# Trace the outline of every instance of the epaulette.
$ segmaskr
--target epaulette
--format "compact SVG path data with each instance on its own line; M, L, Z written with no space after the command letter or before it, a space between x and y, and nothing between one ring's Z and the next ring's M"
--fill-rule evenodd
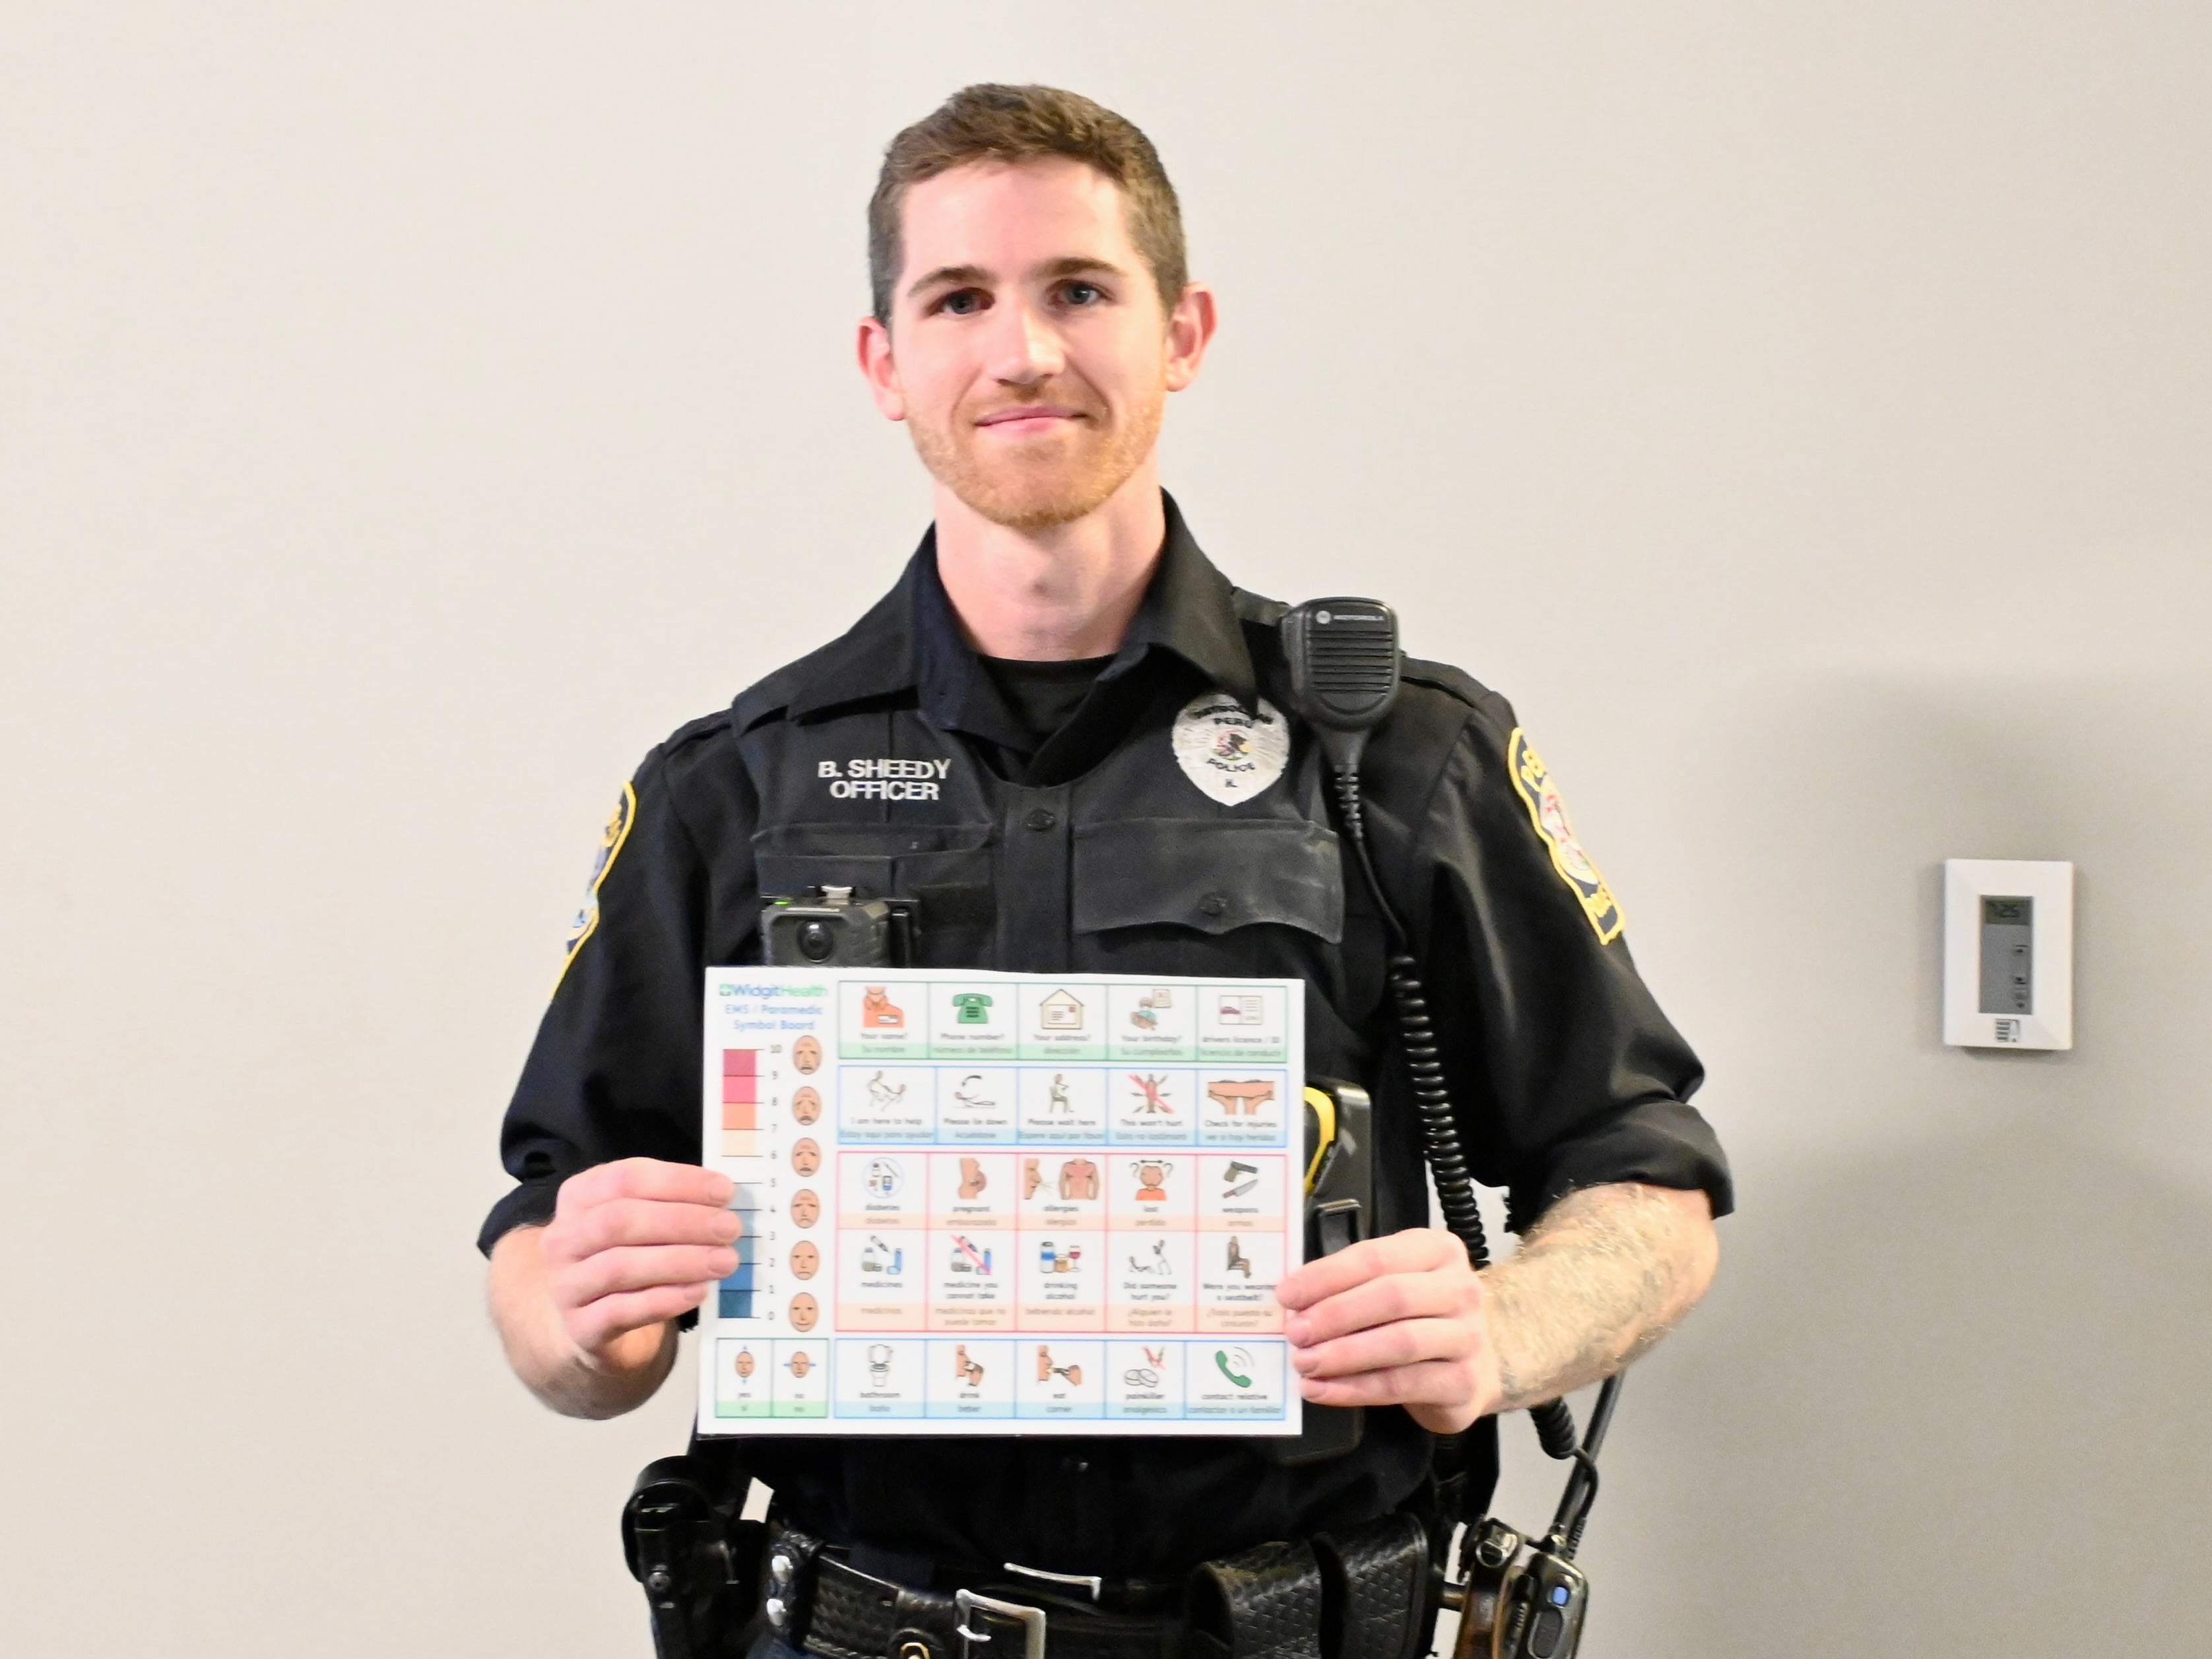
M802 672L808 659L804 658L770 673L737 696L727 713L740 736L782 713L793 696L805 681Z
M1405 680L1443 691L1471 707L1480 708L1486 698L1495 695L1462 670L1450 665L1405 657L1401 660L1401 678Z
M726 708L718 710L684 723L669 736L660 746L665 754L672 755L694 744L713 737L728 729L732 721L732 711Z
M1238 587L1232 588L1232 605L1240 622L1268 629L1275 628L1290 609L1285 603Z
M780 714L804 690L821 678L825 670L833 672L852 650L849 630L765 676L735 698L730 711L740 736Z
M1486 720L1499 726L1501 731L1510 730L1516 722L1510 703L1499 693L1483 684L1455 665L1409 658L1402 659L1401 678L1407 682L1439 691L1468 706Z

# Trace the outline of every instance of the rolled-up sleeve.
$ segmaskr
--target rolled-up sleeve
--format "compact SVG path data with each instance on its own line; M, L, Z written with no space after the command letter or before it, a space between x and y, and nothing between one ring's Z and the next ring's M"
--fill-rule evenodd
M1704 1078L1701 1063L1656 1004L1607 909L1609 890L1592 900L1570 873L1591 872L1559 810L1545 830L1512 772L1516 720L1505 700L1485 690L1436 778L1406 874L1417 941L1470 1166L1480 1181L1509 1189L1510 1225L1520 1231L1569 1190L1624 1181L1707 1192L1717 1216L1734 1207L1729 1167L1711 1125L1687 1102ZM1558 858L1561 830L1570 844Z

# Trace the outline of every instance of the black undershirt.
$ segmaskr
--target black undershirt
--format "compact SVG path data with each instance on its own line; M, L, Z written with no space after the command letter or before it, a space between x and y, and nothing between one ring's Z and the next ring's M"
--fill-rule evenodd
M1102 671L1114 659L1110 655L1088 659L1042 661L981 657L981 661L1015 718L1030 736L1030 753L1034 756L1067 722L1085 700Z

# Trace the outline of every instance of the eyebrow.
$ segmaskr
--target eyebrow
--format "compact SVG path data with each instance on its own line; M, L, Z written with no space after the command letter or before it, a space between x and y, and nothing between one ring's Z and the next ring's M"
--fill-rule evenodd
M911 283L907 290L908 298L915 298L928 289L948 284L964 285L989 283L994 274L980 265L971 264L942 266L928 271ZM1072 255L1048 261L1037 273L1049 279L1095 273L1125 277L1128 273L1110 261L1093 256Z

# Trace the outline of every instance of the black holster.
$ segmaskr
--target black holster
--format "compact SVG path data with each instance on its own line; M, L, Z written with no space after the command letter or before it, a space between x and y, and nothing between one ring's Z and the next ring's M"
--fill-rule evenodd
M621 1517L624 1559L647 1593L656 1652L661 1659L733 1659L747 1651L759 1616L761 1559L766 1540L763 1523L740 1519L749 1480L717 1480L694 1457L678 1456L658 1460L642 1470Z

